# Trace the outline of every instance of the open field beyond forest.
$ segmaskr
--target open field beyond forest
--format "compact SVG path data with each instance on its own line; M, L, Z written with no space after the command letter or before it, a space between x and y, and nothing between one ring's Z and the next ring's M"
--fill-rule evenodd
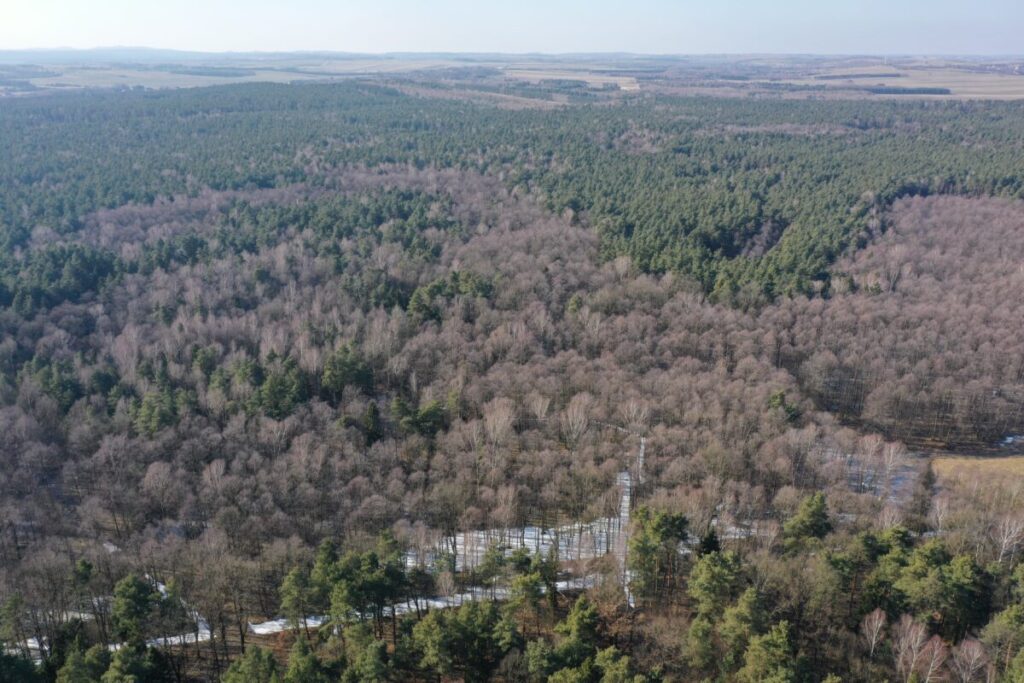
M1024 74L1009 69L1001 71L983 71L945 63L923 63L897 67L881 65L867 69L854 67L844 67L785 81L800 86L827 86L838 89L851 88L893 88L892 94L876 93L885 96L894 97L1010 100L1024 98ZM948 94L909 93L919 89L949 90Z
M1009 59L895 57L711 56L430 54L361 55L338 53L306 53L209 55L128 50L60 53L43 57L33 53L0 52L0 96L34 94L54 90L137 87L159 89L247 83L295 83L359 78L385 81L393 85L442 85L442 89L420 90L417 94L462 99L485 99L495 104L497 95L516 96L522 100L582 103L652 94L711 95L738 97L783 97L789 99L849 99L854 98L916 100L1014 100L1024 98L1024 60Z

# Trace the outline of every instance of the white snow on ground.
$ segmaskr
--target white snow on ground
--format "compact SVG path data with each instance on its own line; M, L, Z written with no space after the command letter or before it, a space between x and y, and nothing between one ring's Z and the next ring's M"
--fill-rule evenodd
M455 571L465 571L479 566L488 550L496 545L504 548L507 555L520 548L546 556L553 548L560 562L590 560L614 553L624 571L634 480L641 483L644 464L646 438L640 437L638 453L632 467L619 473L620 502L617 516L600 518L590 522L570 524L547 528L532 526L509 529L491 529L460 532L440 540L434 548L422 554L412 551L406 554L407 566L431 566L442 556L455 550Z
M614 553L617 558L629 604L633 605L626 565L626 556L634 479L638 482L642 481L646 440L641 435L639 451L631 472L628 468L617 476L621 496L618 516L598 519L592 522L561 526L553 529L530 526L518 529L473 531L456 534L456 569L460 571L477 566L488 549L496 543L504 545L508 552L521 547L545 555L554 547L559 561L588 560ZM478 587L452 596L429 598L419 602L420 609L444 609L456 607L470 601L488 599L504 600L510 596L506 587ZM208 642L213 637L208 622L186 603L182 603L197 626L193 632L150 639L146 645L162 647ZM288 620L281 618L249 625L250 632L257 635L270 635L289 630ZM581 590L593 587L598 582L595 576L586 576L556 582L556 591ZM451 538L427 557L421 558L411 552L405 559L410 567L431 564L437 555L451 549ZM325 616L306 617L306 624L312 628L319 628L330 620ZM401 615L414 611L416 607L412 602L395 605L395 613ZM29 638L26 645L37 657L41 650L36 638ZM165 584L155 582L156 589L165 599L168 593ZM118 651L124 644L117 643L108 645L109 651ZM105 542L107 552L114 553L121 549ZM89 613L75 613L81 619L93 618ZM623 428L612 425L606 425L625 432Z
M567 525L549 529L533 526L507 530L495 529L457 533L454 538L456 553L456 571L478 566L488 549L496 544L503 545L508 553L521 547L544 556L555 547L559 561L585 560L614 554L619 565L628 604L633 607L634 599L629 589L629 574L626 561L634 479L642 483L646 441L641 435L639 450L631 472L628 468L617 476L621 494L618 517L602 518L586 524ZM471 601L485 599L505 600L510 596L506 587L479 587L451 596L430 598L419 602L420 609L441 609L454 608ZM431 565L439 555L450 550L453 542L449 537L425 558L412 551L406 555L407 566ZM281 618L249 625L249 631L257 635L270 635L290 630L288 619ZM593 587L598 581L593 575L556 582L556 591L581 590ZM414 611L417 606L410 602L394 605L394 614L401 615ZM307 626L318 627L329 621L327 616L306 617Z
M250 623L248 629L251 633L258 635L270 635L290 630L287 619L282 618L256 624ZM318 616L311 616L306 618L306 624L311 628L318 628L328 621L328 617Z
M191 644L210 641L211 637L211 630L207 622L200 617L197 623L197 631L193 633L162 637L148 640L146 644L156 647Z
M464 603L483 600L506 600L509 596L509 589L502 587L488 588L478 587L465 592L446 597L437 597L419 601L420 610L446 609L459 607ZM256 635L271 635L292 630L287 619L280 618L264 622L249 624L249 631ZM596 576L578 578L558 581L555 586L557 591L583 590L595 586L597 582ZM310 628L317 628L329 622L329 616L309 616L305 621ZM401 615L413 612L416 606L411 602L395 604L395 615ZM390 615L390 607L385 611Z
M546 556L554 547L559 561L587 560L606 555L614 549L618 539L624 530L621 517L598 518L592 522L548 528L533 526L511 529L491 529L460 532L444 540L434 549L421 556L414 551L407 554L406 561L409 566L429 566L434 564L439 557L451 552L453 544L455 548L455 571L465 571L479 566L489 548L496 545L504 547L507 554L517 549L523 549Z

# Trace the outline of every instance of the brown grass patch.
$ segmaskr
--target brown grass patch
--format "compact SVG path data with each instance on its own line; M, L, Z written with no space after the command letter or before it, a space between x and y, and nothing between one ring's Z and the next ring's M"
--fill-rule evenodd
M932 468L939 480L951 481L971 476L977 476L999 478L1024 478L1024 456L975 457L971 456L940 456L932 459Z

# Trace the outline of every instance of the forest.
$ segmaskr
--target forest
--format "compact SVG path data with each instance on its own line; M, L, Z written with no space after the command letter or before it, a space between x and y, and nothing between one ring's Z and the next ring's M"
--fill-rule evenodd
M0 593L0 681L561 681L1024 682L1024 479L974 472L939 478L929 464L935 452L1012 454L1024 427L1024 169L1024 110L1017 103L685 97L650 94L546 108L514 108L413 94L372 80L326 84L238 85L164 91L52 93L0 101Z

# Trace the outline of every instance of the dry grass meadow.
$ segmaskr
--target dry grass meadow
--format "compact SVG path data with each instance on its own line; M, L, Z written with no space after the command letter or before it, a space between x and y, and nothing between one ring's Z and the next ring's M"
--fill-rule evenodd
M939 481L953 481L969 476L976 476L991 477L1001 479L1024 479L1024 456L1008 456L986 457L964 456L937 456L932 461L932 467Z

